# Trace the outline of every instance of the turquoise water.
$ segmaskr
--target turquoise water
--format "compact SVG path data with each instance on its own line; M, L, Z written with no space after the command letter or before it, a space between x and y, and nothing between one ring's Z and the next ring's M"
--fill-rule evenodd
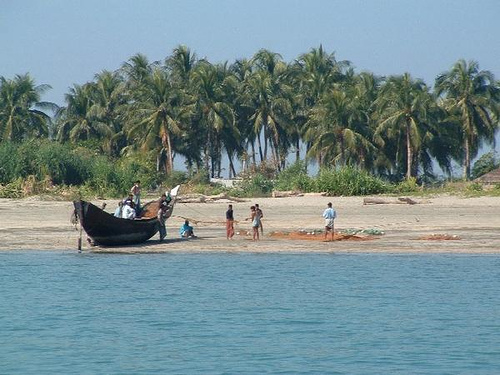
M500 374L500 256L423 255L418 256L388 255L179 254L105 255L68 253L23 252L19 253L0 253L0 374L384 374Z

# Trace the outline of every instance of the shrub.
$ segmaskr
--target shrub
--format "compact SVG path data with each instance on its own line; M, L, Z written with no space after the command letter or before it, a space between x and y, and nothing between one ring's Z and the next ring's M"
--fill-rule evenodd
M199 169L198 171L191 176L190 181L192 184L197 185L199 184L204 185L208 185L210 182L210 176L206 169Z
M490 152L481 156L474 164L472 168L471 175L471 179L475 179L499 167L500 163L496 158L494 152Z
M482 185L479 183L474 182L469 184L466 187L467 192L473 193L477 192L481 192L483 189Z
M409 178L402 181L395 187L395 191L399 193L409 193L416 192L420 190L420 188L417 182L416 178L412 177Z
M265 196L270 195L273 189L273 181L268 179L262 174L258 173L258 174L244 178L232 192L237 196L244 196L248 197L253 196Z
M314 180L307 174L306 165L304 161L299 161L284 170L279 174L274 186L275 190L297 190L303 192L311 192L314 188Z
M5 185L0 185L0 198L20 198L24 196L23 191L23 179L19 178L16 179L10 182Z
M188 179L188 176L186 172L178 171L172 171L171 173L162 180L162 185L172 188L178 185L187 183Z
M339 196L350 196L357 195L378 194L387 192L389 189L388 185L382 180L371 175L366 172L354 167L344 167L340 169L321 169L316 179L317 190L326 192L330 195Z
M0 145L0 184L6 184L10 182L19 177L19 167L18 146L10 142L2 142Z

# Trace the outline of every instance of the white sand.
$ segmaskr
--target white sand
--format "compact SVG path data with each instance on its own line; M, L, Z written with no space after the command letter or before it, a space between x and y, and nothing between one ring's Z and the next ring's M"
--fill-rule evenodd
M464 198L449 196L425 198L428 203L413 205L400 204L376 205L363 205L363 197L330 197L259 198L242 203L233 203L236 221L249 216L249 205L259 203L264 213L264 226L265 234L261 241L253 243L247 235L236 235L233 241L226 241L224 221L228 202L197 204L177 204L173 214L201 221L194 227L198 238L191 240L179 240L178 229L184 220L180 217L173 217L167 223L168 234L167 241L158 243L158 235L141 245L116 248L91 247L84 241L84 251L145 252L349 252L440 253L500 253L500 197ZM73 208L71 202L41 201L32 198L22 200L0 199L0 251L25 250L76 251L79 233L69 221ZM351 228L384 230L385 234L370 241L345 241L323 242L269 238L266 234L272 231L320 230L324 223L321 215L328 201L332 202L337 211L336 230ZM434 234L457 235L460 240L421 240L420 238ZM249 221L240 221L235 229L245 234L250 228ZM107 211L113 211L117 200L107 200ZM94 203L100 206L102 200Z

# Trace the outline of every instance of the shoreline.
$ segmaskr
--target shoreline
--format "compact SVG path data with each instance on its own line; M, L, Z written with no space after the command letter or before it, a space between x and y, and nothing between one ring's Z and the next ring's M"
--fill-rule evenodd
M453 196L439 196L428 198L415 205L393 204L363 205L363 197L337 197L305 196L301 197L248 199L244 202L232 202L237 222L236 232L244 233L250 229L250 222L242 220L248 216L250 206L254 203L259 203L264 213L264 239L255 242L244 235L235 235L235 239L227 240L225 234L224 214L229 202L223 200L211 203L177 203L172 218L167 221L167 240L160 243L157 235L143 244L133 246L105 248L89 246L83 237L82 252L103 253L232 253L329 253L444 254L500 254L500 216L498 212L500 197L465 198ZM71 202L51 201L40 201L29 198L20 200L12 199L0 199L0 251L51 251L76 252L79 233L69 221L73 208ZM323 220L321 215L328 201L333 203L338 215L335 225L336 231L357 230L377 230L385 233L363 241L353 241L349 240L326 242L311 240L270 237L271 232L296 233L300 231L309 232L322 230ZM178 230L185 217L195 222L196 239L183 240L178 237ZM99 205L106 201L108 213L115 209L116 200L92 201Z

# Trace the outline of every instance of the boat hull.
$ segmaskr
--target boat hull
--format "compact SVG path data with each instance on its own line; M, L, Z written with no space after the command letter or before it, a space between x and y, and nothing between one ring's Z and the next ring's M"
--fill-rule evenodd
M145 219L137 219L133 220L118 218L102 210L89 202L83 201L74 201L74 206L78 217L84 230L96 245L111 246L131 245L141 243L146 241L155 235L159 229L159 223L156 217Z

